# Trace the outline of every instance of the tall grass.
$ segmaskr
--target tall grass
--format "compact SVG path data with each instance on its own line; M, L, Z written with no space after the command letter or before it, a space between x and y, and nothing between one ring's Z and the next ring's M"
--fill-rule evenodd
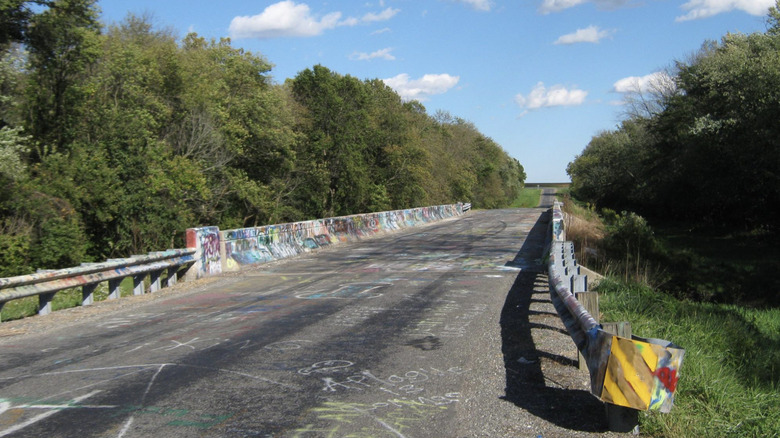
M759 298L770 294L755 291L747 276L737 277L736 281L744 283L741 288L726 277L734 272L724 260L734 264L740 261L752 267L756 261L744 256L752 254L744 246L750 244L747 239L706 239L708 253L681 244L668 249L642 219L630 213L603 212L600 217L593 208L564 199L567 239L575 242L578 260L608 276L598 284L600 309L605 321L630 321L632 332L643 337L667 339L687 350L680 372L674 407L669 415L649 411L640 415L640 428L644 434L661 437L780 437L780 309L765 298L762 306L744 307L737 298L727 305L725 294L751 295ZM764 240L753 240L761 245L756 256L769 265L778 263ZM731 257L733 242L739 242L741 256ZM679 281L685 279L687 291L680 292ZM677 237L678 243L691 240ZM762 271L746 269L754 274Z
M566 239L575 243L576 258L581 264L608 276L620 277L623 281L650 285L659 288L669 281L669 272L664 262L667 258L665 251L660 245L648 224L639 216L629 212L617 213L607 210L605 214L599 215L592 206L581 206L567 196L563 196L563 210L565 214Z
M605 236L605 228L603 223L597 214L594 209L577 205L569 196L563 196L564 227L567 240L574 242L577 253L575 255L578 261L592 267L599 267L594 265L597 259L600 243Z
M674 407L670 414L647 412L640 417L642 433L662 437L780 437L780 309L750 309L733 305L681 301L643 285L622 282L611 278L601 282L597 288L601 295L600 310L608 321L631 321L633 332L642 336L672 340L687 351L680 372Z

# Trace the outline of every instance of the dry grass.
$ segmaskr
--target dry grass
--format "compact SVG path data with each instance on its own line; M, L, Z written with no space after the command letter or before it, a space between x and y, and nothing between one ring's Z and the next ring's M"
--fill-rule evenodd
M564 223L567 240L574 242L576 252L575 256L580 263L589 267L589 261L593 262L597 259L599 251L599 244L605 236L604 224L599 217L594 211L578 206L570 198L566 197L563 200Z

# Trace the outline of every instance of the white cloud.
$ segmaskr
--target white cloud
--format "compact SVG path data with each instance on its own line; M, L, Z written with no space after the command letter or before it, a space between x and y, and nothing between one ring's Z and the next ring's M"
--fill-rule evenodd
M548 89L543 82L539 82L527 96L520 94L516 95L515 100L520 107L530 110L546 107L567 106L575 106L583 103L588 93L587 92L576 88L568 89L561 85L554 85Z
M456 85L459 81L459 76L454 76L447 74L427 74L420 78L415 80L411 80L408 74L403 73L389 79L383 79L384 83L393 89L405 100L415 100L424 101L433 95L442 94L446 92Z
M386 60L394 60L396 59L390 52L394 49L390 48L386 48L371 53L357 52L353 53L350 57L350 59L355 60L370 60L379 58Z
M734 10L740 10L755 16L761 16L767 14L769 8L775 5L775 0L690 0L681 6L682 9L689 11L686 15L676 17L677 22L706 18L722 13L730 12Z
M552 12L556 12L576 6L585 2L587 0L544 0L542 4L539 9L541 13L546 14Z
M636 76L632 76L621 79L613 84L613 91L620 93L645 93L666 88L673 87L673 79L666 73L661 71L653 73L640 77Z
M492 6L492 0L456 0L466 4L472 7L477 10L486 11L490 11Z
M387 20L393 17L400 10L388 8L378 14L372 13L366 14L360 19L349 17L342 20L342 12L331 12L319 18L313 16L308 5L304 3L298 4L291 0L285 0L266 7L262 13L252 16L240 16L234 17L229 26L229 32L233 38L310 37L320 35L325 31L341 26L354 26L361 23L367 23Z
M385 28L377 30L371 33L371 35L377 35L385 33L391 32L391 30L389 27L385 27Z
M600 9L616 9L628 4L632 0L543 0L538 10L540 13L545 14L557 12L585 3L593 3Z
M377 14L373 13L368 13L363 16L361 21L367 23L371 22L386 21L390 19L396 15L401 9L397 9L388 8Z
M592 25L583 29L579 29L573 33L564 35L558 38L555 42L555 44L563 44L565 45L579 43L599 43L601 39L605 38L611 35L612 31L604 30L601 29L597 26Z

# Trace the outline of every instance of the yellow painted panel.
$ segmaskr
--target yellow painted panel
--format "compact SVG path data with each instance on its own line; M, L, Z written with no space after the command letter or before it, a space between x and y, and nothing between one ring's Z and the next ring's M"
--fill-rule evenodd
M647 410L653 397L655 378L654 374L658 361L658 356L652 344L613 336L602 392L602 400L614 404L642 410Z

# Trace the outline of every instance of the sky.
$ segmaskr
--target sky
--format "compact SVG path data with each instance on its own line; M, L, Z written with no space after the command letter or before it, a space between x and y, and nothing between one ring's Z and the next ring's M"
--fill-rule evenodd
M624 96L697 51L706 40L718 41L728 33L765 32L767 11L776 0L329 0L223 0L98 0L104 24L119 22L129 13L150 15L156 27L169 27L181 38L191 31L207 38L231 37L232 45L264 57L274 66L269 75L279 84L318 63L337 73L363 79L381 79L404 99L420 101L431 116L440 110L470 122L522 164L527 174L527 183L569 182L566 167L600 131L614 130L625 116Z

